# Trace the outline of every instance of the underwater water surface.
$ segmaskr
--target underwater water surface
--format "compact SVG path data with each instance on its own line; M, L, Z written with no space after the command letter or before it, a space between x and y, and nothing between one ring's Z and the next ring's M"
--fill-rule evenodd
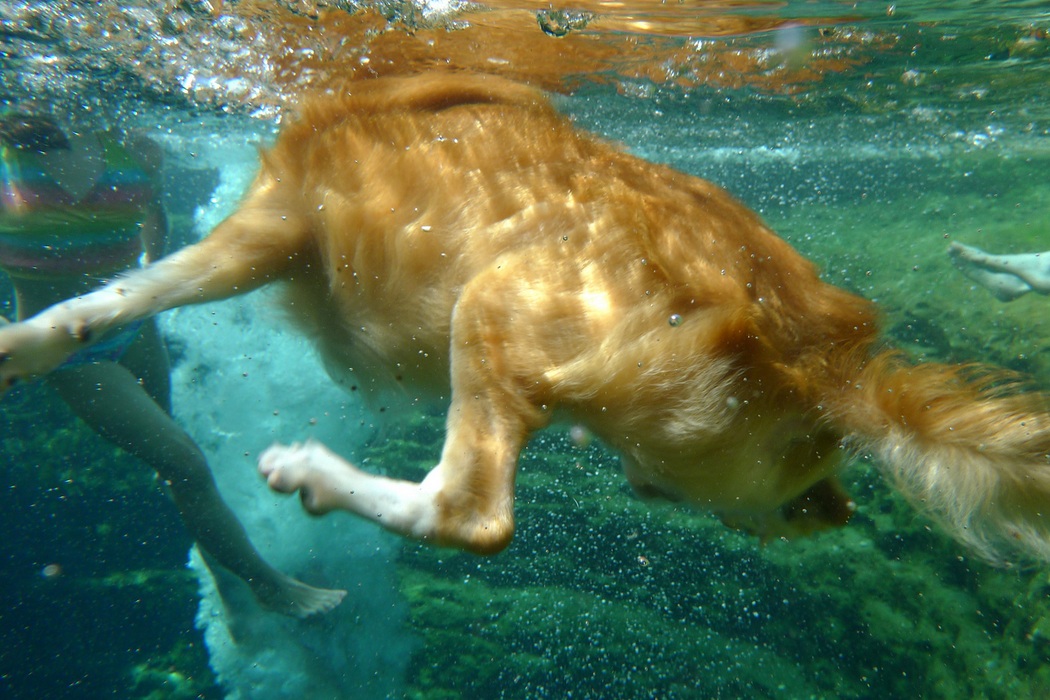
M970 555L888 489L864 457L849 466L843 480L859 507L847 527L800 541L760 543L702 512L637 500L611 451L554 427L536 437L522 455L517 493L518 534L506 552L485 559L397 540L344 516L310 519L254 478L254 455L272 441L316 436L368 468L419 479L437 459L444 432L441 412L407 413L382 422L331 386L307 342L286 334L264 294L166 314L161 324L174 362L175 414L207 453L220 487L265 555L295 576L351 590L346 602L331 616L302 623L279 620L236 598L224 609L208 579L187 564L192 543L148 468L96 437L41 385L23 386L0 401L0 452L8 479L0 503L0 696L16 698L783 698L1043 698L1050 692L1050 578L1045 567L992 567ZM988 362L1026 373L1037 387L1050 389L1050 299L1032 295L1004 304L957 272L945 253L953 240L1000 252L1050 250L1050 12L1038 2L530 2L126 2L0 3L0 102L37 100L83 124L144 129L165 149L166 198L176 245L196 240L232 207L253 173L255 146L269 143L296 94L352 79L445 67L499 73L544 87L577 123L643 156L710 179L740 198L822 269L826 280L879 302L887 340L918 360ZM13 308L6 280L0 280L4 316Z

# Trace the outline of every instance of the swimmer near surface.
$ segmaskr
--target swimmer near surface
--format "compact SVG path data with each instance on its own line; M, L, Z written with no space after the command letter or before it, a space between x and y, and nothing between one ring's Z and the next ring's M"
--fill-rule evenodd
M709 182L634 157L576 129L535 90L500 78L444 73L352 83L338 96L306 100L271 150L239 208L203 241L82 297L62 302L21 323L0 328L0 380L4 386L46 373L109 330L177 306L223 299L275 282L284 286L292 321L317 343L332 376L371 393L391 390L450 397L446 438L438 463L420 484L366 473L316 442L272 447L260 457L259 470L274 490L299 493L310 512L349 511L402 535L485 554L502 550L513 536L513 491L517 458L529 435L549 423L555 410L619 450L627 478L640 494L688 502L763 537L792 536L847 522L853 506L835 477L848 453L871 453L901 491L982 556L1000 563L1024 556L1050 560L1050 416L1045 399L998 370L909 364L892 352L878 350L874 307L865 300L820 281L814 267L727 193Z

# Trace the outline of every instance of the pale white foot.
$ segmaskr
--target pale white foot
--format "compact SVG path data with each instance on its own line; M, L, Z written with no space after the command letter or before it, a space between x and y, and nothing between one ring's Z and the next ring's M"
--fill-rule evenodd
M272 445L260 455L258 466L260 474L265 477L270 488L281 493L292 493L299 491L304 508L312 514L320 515L335 509L350 510L349 499L354 495L355 487L361 472L319 442L309 441L286 446Z
M1011 269L1011 265L1019 265L1021 256L992 256L976 248L958 243L951 243L948 253L956 267L968 277L987 289L1001 301L1011 301L1033 290L1032 286L1017 274L1019 270Z
M290 577L278 573L275 580L264 582L250 582L249 585L256 599L264 609L298 618L303 618L316 614L328 612L340 604L346 594L345 590L315 588Z
M214 558L197 545L195 545L200 561L211 574L222 602L234 610L241 609L245 600L244 585L248 588L257 604L265 610L301 619L316 614L326 613L339 605L347 594L345 590L326 589L310 586L267 566L265 572L243 579L217 563Z

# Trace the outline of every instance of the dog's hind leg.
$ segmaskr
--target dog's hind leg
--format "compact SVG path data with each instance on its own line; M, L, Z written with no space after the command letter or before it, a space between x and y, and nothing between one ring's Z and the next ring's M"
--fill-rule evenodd
M71 354L101 339L113 329L177 306L221 299L259 287L295 265L304 245L306 226L299 220L272 205L277 199L266 186L259 184L237 212L224 221L205 239L147 267L127 273L92 293L59 303L22 322L3 326L0 330L0 393L18 381L45 374L56 368Z

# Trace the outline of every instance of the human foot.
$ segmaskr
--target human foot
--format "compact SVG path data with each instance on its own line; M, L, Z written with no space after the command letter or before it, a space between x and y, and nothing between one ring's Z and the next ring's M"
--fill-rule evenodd
M272 445L260 455L258 466L260 474L265 477L270 488L281 493L293 493L298 490L304 508L312 514L320 515L339 508L347 509L346 501L354 494L355 476L358 470L319 442L309 441L286 446Z
M1033 290L1032 286L1022 279L1013 271L1005 269L1010 262L1002 259L1007 256L992 256L976 248L953 242L949 248L948 253L956 267L968 277L987 289L1001 301L1011 301Z
M326 613L340 604L346 594L345 590L315 588L283 574L275 572L275 577L269 581L254 581L249 584L258 603L265 609L293 617L304 618L315 614Z

